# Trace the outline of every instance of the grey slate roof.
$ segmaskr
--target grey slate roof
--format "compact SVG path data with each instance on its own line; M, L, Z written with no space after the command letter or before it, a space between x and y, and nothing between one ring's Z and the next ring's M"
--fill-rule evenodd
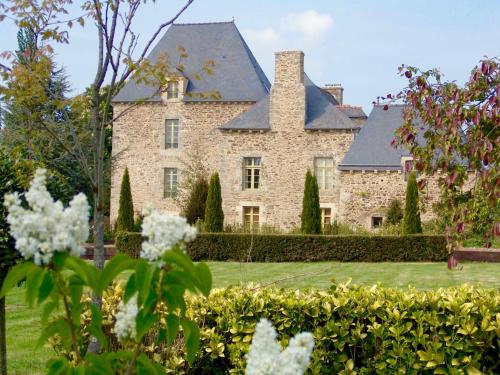
M269 91L270 83L233 22L226 22L222 23L182 24L174 24L168 29L147 57L152 62L156 61L161 53L167 53L170 64L175 65L179 62L179 53L176 46L183 46L189 57L180 60L180 64L185 65L182 74L189 79L187 93L205 93L218 91L221 96L221 101L251 101L255 102L263 98ZM130 80L114 98L113 102L125 102L136 101L140 99L151 101L159 101L160 97L154 94L157 88L136 83ZM202 71L203 63L209 59L215 62L214 75L208 75ZM204 99L197 97L190 97L186 95L183 101L210 101L215 99ZM201 80L194 79L197 73L201 75Z
M410 156L409 152L401 147L393 148L390 143L394 138L396 129L402 125L403 121L403 113L404 105L390 105L388 110L384 111L382 105L375 105L370 114L366 122L357 135L354 140L339 166L339 170L397 170L402 168L401 163L401 156Z
M337 103L333 96L325 92L313 83L305 73L304 75L304 83L306 87L306 120L305 129L310 130L327 130L350 129L358 129L360 126L355 123L341 111L337 107Z
M358 129L360 126L353 122L350 118L337 108L337 103L333 97L319 88L304 73L304 82L306 89L306 119L305 130L325 130L348 129ZM269 130L269 94L248 110L222 126L221 129L226 130Z
M350 118L362 118L366 119L368 117L367 116L361 107L358 107L346 105L340 105L336 107Z

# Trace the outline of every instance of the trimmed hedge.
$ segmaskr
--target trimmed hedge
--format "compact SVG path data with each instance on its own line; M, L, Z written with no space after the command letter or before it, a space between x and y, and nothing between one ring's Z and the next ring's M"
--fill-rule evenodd
M167 373L182 374L244 374L246 363L245 358L257 324L261 317L269 319L278 332L278 338L283 346L300 331L313 332L315 343L308 374L500 374L500 312L500 293L494 289L481 289L468 286L427 291L389 289L377 287L361 287L334 284L328 291L307 290L303 291L259 287L255 285L213 291L208 298L190 296L187 300L187 314L201 326L201 346L192 367L188 369L183 346L166 347L164 341L158 345L152 344L158 332L156 327L150 330L142 351L166 367ZM122 299L123 288L116 287L104 294L103 328L112 346L120 345L113 333L114 311ZM82 320L83 324L90 324L90 318ZM83 316L89 316L90 312L86 309Z
M356 236L286 235L273 235L230 233L202 233L192 242L187 245L187 251L193 260L226 261L288 262L333 261L353 262L412 261L446 261L448 257L445 237L438 235L375 236ZM117 250L127 253L132 256L140 252L141 237L140 233L120 233L117 237L116 244Z

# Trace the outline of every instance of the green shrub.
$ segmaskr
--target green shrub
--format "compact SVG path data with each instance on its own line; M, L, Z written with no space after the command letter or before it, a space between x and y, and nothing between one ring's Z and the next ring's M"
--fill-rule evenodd
M199 176L192 186L186 205L186 206L183 210L183 215L187 220L189 224L193 225L199 220L204 220L205 214L206 204L208 192L208 182L204 176Z
M347 236L299 235L279 235L204 233L198 236L195 240L187 245L187 251L193 260L231 261L241 261L247 259L249 251L253 262L295 262L322 261L369 262L392 261L445 261L448 257L444 236L409 235L405 236L359 236L355 235Z
M308 331L314 334L315 344L308 374L418 374L500 374L499 350L500 320L500 292L493 289L479 289L467 286L429 291L387 289L379 287L351 287L342 284L332 286L329 292L311 290L300 291L252 286L213 291L208 298L192 297L187 299L187 314L201 326L201 346L194 364L189 370L183 359L184 349L180 344L172 349L150 344L158 333L149 332L143 351L166 367L166 373L184 374L189 373L203 374L244 373L245 359L257 322L263 317L269 319L277 329L279 341L285 345L297 332ZM105 332L110 338L110 344L119 345L112 332L116 307L122 298L123 290L115 288L114 292L105 294L103 322Z
M319 189L316 178L309 169L306 174L302 209L301 218L301 232L307 234L317 234L321 233L321 215L319 197Z
M205 230L209 232L223 232L224 214L222 208L222 204L221 187L219 178L218 173L214 173L211 177L207 196L205 216L204 225Z
M388 224L395 225L399 224L403 218L403 211L401 201L398 199L394 199L390 202L386 217L386 221Z
M126 168L122 178L120 193L119 206L118 215L116 223L116 231L132 231L134 228L134 214L130 183L128 168Z
M409 174L406 192L405 209L403 220L403 234L409 234L422 233L422 229L419 208L419 200L417 183L415 174L413 171Z
M142 241L142 237L141 233L135 232L125 232L121 231L116 233L115 240L115 247L117 252L121 252L127 254L133 258L138 258L140 253Z

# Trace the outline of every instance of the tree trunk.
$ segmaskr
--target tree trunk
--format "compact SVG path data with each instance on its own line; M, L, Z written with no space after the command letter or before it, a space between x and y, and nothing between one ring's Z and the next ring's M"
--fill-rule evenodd
M0 375L7 375L7 360L6 353L7 355L6 338L6 314L5 297L0 299ZM0 285L2 285L1 281Z

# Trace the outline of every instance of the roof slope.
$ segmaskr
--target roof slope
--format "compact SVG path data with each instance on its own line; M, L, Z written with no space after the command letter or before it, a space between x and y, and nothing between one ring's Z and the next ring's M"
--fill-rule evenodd
M360 126L355 123L337 107L338 104L331 94L326 93L314 84L305 73L304 76L304 82L306 89L306 117L305 130L324 130L347 129L358 129ZM270 130L269 117L269 107L270 95L267 95L248 110L222 126L221 129L226 130Z
M391 146L391 142L394 138L396 129L403 124L403 113L404 105L393 105L389 106L388 110L384 111L382 105L375 105L370 114L365 124L357 135L339 166L339 170L396 170L401 169L401 156L410 156L409 152L401 147L395 148Z
M306 120L305 129L310 130L323 130L346 129L358 129L360 126L355 123L347 116L343 112L337 108L338 103L331 94L326 93L312 82L306 74L304 74L304 83L306 87Z
M338 105L337 108L350 118L359 118L366 119L367 117L365 113L361 107L354 106L348 105Z
M257 101L265 96L269 91L270 83L233 22L226 22L222 23L174 24L168 29L146 58L154 63L162 53L167 53L171 65L183 64L184 68L182 74L189 79L187 93L207 93L215 91L219 93L222 101ZM124 87L115 97L113 101L118 102L136 101L141 99L151 101L160 101L159 95L155 95L156 87L137 84L130 79ZM214 74L208 75L203 72L203 63L208 60L213 60L215 64ZM183 101L210 101L215 99L202 98L186 95ZM187 54L186 58L180 58L181 52L177 51L177 46L182 46ZM201 76L200 80L195 79L197 73Z

